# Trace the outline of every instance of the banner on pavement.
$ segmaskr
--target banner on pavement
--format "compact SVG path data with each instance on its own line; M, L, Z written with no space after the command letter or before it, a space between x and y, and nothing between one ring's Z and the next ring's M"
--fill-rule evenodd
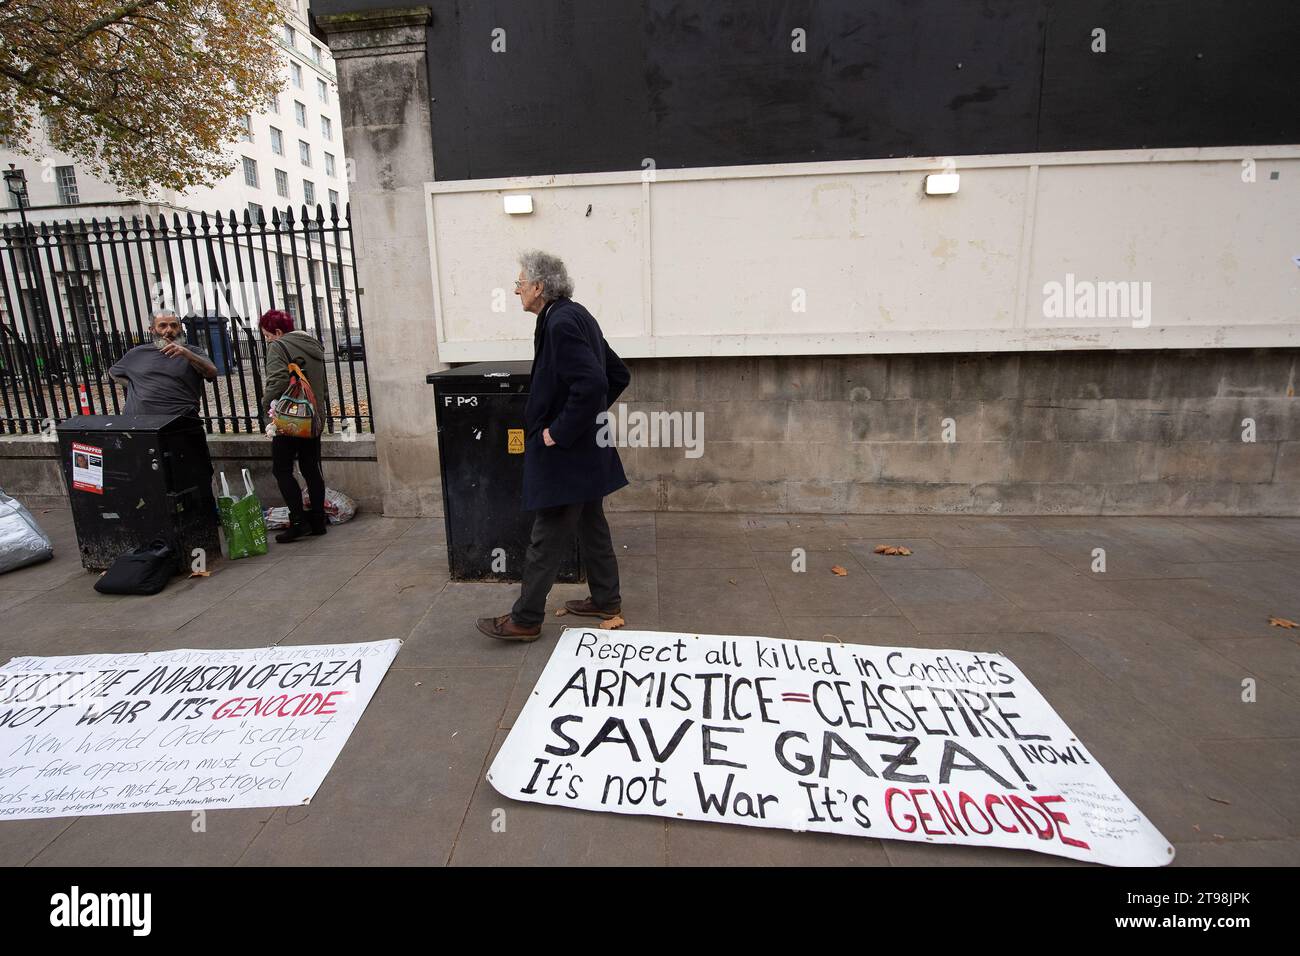
M341 751L400 647L399 640L366 643L229 650L179 650L150 653L15 658L0 669L0 820L160 811L284 806L308 803Z
M995 653L852 645L749 637L571 628L565 631L489 771L488 780L505 797L575 808L903 840L1026 849L1112 865L1163 865L1173 860L1173 847L1127 797L1014 663Z

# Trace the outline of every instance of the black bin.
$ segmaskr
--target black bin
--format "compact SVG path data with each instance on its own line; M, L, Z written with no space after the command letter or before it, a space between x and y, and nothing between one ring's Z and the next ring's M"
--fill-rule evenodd
M69 418L57 426L62 466L84 568L104 570L121 554L144 546L159 536L169 539L178 549L178 571L189 570L192 548L204 548L210 560L221 555L211 478L212 470L202 424L196 418L170 415L88 415Z
M520 582L534 514L522 511L525 410L530 379L530 361L477 363L426 375L434 390L450 575L453 580ZM568 583L586 580L575 537L571 551L562 564L557 580Z
M213 363L219 375L224 376L229 374L233 361L233 352L229 330L229 319L210 310L203 314L191 314L184 319L187 340L203 349Z

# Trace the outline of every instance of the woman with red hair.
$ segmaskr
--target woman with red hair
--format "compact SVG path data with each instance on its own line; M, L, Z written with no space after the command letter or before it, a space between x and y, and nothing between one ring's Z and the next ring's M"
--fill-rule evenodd
M283 394L290 384L289 364L295 364L303 372L315 397L315 417L311 438L274 434L272 438L273 472L290 513L290 527L276 536L277 542L288 543L308 535L324 535L327 529L325 510L325 485L320 461L321 441L324 419L323 409L327 401L324 350L320 342L307 332L295 329L292 317L284 311L271 310L260 316L259 325L267 343L264 390L260 406L268 409ZM304 510L302 490L294 476L295 460L307 486L311 509Z

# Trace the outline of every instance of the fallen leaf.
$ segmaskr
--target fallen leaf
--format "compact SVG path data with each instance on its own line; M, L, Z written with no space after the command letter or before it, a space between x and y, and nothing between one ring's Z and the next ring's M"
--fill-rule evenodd
M1274 616L1270 616L1269 621L1270 625L1290 629L1300 627L1300 625L1291 620Z
M1215 797L1211 795L1207 794L1205 796L1209 799L1217 803L1232 806L1231 801Z
M209 577L212 573L208 571L193 570L190 575L191 578L198 577Z
M838 565L834 565L836 566L832 566L831 570L835 575L840 576L846 576L848 573L846 569Z
M624 626L626 622L621 616L616 616L612 618L604 620L598 626L599 629L616 629Z
M564 616L569 613L567 608L562 607L555 610L555 616L558 617Z
M912 551L908 548L904 546L879 545L874 549L874 553L894 556L895 555L911 555Z
M728 583L734 586L737 585L737 581L734 579L728 579Z

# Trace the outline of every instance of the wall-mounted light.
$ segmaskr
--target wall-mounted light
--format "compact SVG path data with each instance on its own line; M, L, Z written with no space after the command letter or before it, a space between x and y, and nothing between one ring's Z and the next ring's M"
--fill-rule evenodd
M959 192L960 174L952 173L927 175L925 181L925 191L927 195L950 195Z
M530 214L533 212L532 198L530 194L521 194L517 195L506 195L504 198L504 209L506 213L511 215Z

